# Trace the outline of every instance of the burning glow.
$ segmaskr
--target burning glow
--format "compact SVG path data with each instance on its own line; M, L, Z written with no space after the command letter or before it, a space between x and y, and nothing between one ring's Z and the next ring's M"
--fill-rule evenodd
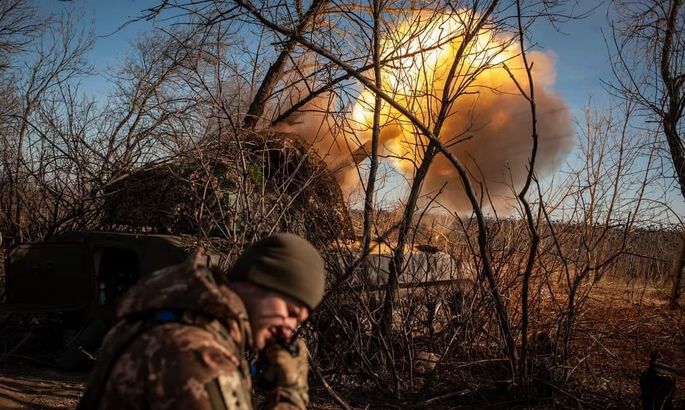
M469 40L464 40L476 17L469 10L451 14L418 13L386 35L381 44L381 57L388 62L381 68L381 90L434 131L439 131L439 138L467 167L473 176L486 187L495 206L505 208L511 196L511 185L519 186L525 177L531 148L531 115L528 103L521 95L509 72L528 93L528 81L517 43L502 34L495 34L487 23ZM533 52L527 55L532 62L538 118L539 150L537 174L553 169L573 145L570 116L564 101L548 88L554 81L553 66L549 55ZM373 91L364 89L354 104L351 116L351 131L345 132L342 145L333 135L333 128L320 126L325 118L320 117L318 122L311 118L302 126L291 129L313 143L324 155L329 154L329 164L350 163L350 152L370 142L375 98ZM382 151L396 167L410 177L428 142L400 112L383 101L380 107L380 144ZM444 157L437 156L429 171L423 188L425 192L436 191L446 184L447 189L443 196L457 210L470 210L456 173ZM342 179L348 191L361 185L354 167ZM445 118L439 119L446 96L449 100ZM319 123L315 131L311 125Z

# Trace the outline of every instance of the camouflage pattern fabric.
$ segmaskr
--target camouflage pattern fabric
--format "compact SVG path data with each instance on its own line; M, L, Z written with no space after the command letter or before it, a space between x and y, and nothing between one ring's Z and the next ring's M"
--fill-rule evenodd
M239 297L206 268L203 255L199 252L185 263L158 271L140 281L124 297L116 314L121 320L107 335L99 353L97 363L79 408L114 409L252 409L252 385L249 367L244 354L251 341L251 334L245 307ZM268 396L265 408L287 410L304 408L307 402L292 403L275 391ZM155 320L154 326L147 323L152 316ZM174 312L180 312L178 317L167 317ZM102 385L98 386L98 373L103 380ZM93 404L92 398L94 394L98 396Z
M298 337L295 341L295 353L287 350L278 344L267 347L263 353L265 357L266 367L262 376L262 381L275 386L272 391L268 402L273 405L278 402L286 402L291 403L298 408L305 408L309 401L307 380L308 368L308 350L303 340Z

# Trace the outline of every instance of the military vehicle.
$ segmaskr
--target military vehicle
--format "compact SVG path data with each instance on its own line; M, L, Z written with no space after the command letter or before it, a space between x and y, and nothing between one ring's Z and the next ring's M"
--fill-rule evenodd
M12 349L29 351L33 358L54 364L68 370L84 365L99 345L108 328L113 324L115 307L123 293L140 278L164 267L183 261L194 246L192 241L179 236L155 234L136 234L105 232L69 232L38 244L21 244L10 248L5 261L5 301L0 307L0 342L5 343L5 351ZM213 254L211 263L218 263L219 254Z

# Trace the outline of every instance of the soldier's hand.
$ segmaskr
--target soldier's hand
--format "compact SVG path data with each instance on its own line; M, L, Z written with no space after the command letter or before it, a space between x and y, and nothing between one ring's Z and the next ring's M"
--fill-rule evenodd
M308 387L307 383L308 367L308 357L306 345L302 339L297 338L293 341L291 346L283 346L280 344L275 344L264 349L263 354L266 367L263 372L262 377L268 384L275 386L274 397L271 398L279 401L286 400L298 408L305 408L308 402Z

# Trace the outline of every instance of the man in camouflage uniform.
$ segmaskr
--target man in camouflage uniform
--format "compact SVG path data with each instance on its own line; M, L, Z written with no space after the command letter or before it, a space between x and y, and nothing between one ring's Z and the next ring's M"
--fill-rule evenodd
M292 234L278 234L259 241L242 254L226 276L207 269L204 255L199 251L185 263L160 270L142 279L124 296L117 310L119 321L106 337L78 409L253 409L251 369L245 358L246 350L259 351L262 378L270 387L263 409L304 409L308 402L307 375L307 350L302 340L293 336L295 329L321 301L324 289L324 266L320 255L309 242Z

